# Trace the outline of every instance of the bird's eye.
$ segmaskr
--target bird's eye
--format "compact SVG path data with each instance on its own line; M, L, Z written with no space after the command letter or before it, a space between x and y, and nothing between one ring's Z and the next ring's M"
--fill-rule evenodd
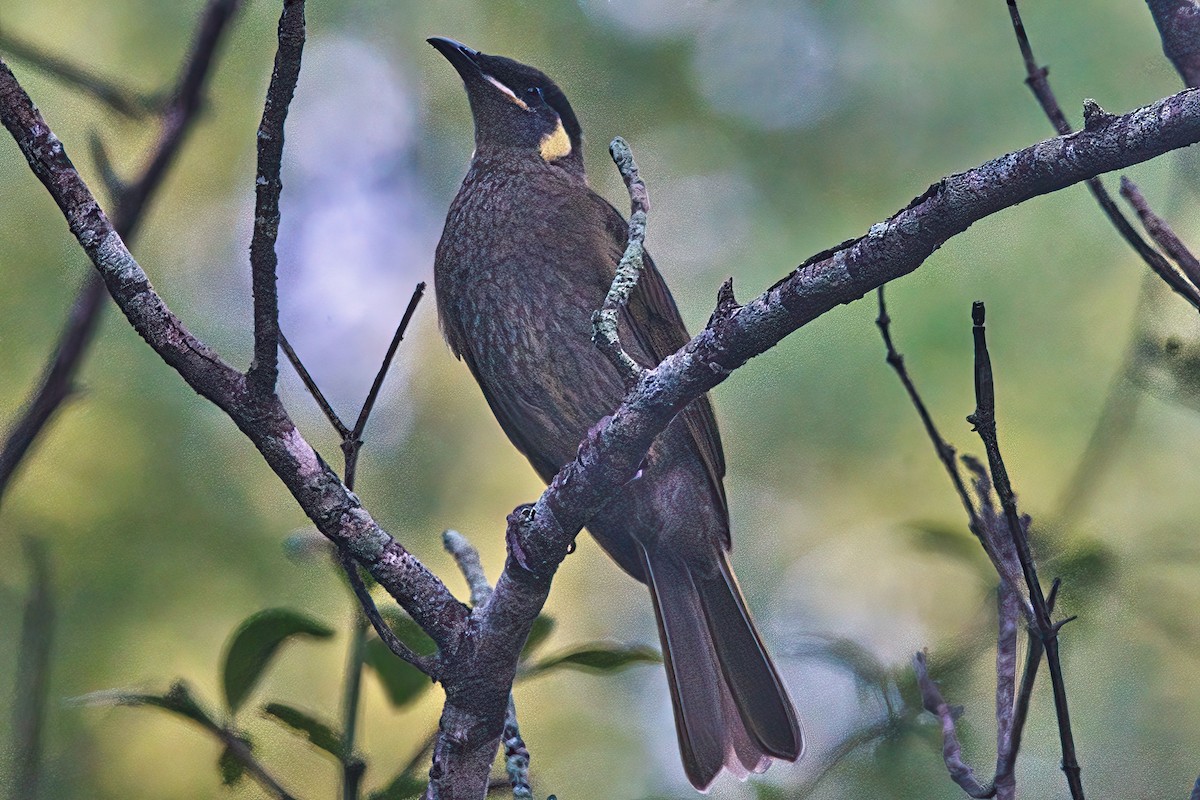
M543 98L543 93L541 88L536 86L532 86L526 89L526 95L531 98L542 100Z

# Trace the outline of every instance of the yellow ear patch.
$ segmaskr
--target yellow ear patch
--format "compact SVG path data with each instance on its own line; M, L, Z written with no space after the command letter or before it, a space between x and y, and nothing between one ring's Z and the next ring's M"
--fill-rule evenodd
M542 137L540 145L540 153L545 161L550 162L569 155L572 150L570 139L560 118L554 131Z

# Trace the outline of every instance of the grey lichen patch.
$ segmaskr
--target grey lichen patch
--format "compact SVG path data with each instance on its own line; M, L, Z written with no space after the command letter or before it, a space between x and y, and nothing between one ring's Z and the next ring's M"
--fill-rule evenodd
M394 542L393 538L373 522L365 510L359 508L349 510L345 516L355 521L369 523L364 526L356 525L345 520L342 528L358 528L361 532L357 535L348 537L346 543L351 553L359 560L366 563L376 563L381 559L389 546Z

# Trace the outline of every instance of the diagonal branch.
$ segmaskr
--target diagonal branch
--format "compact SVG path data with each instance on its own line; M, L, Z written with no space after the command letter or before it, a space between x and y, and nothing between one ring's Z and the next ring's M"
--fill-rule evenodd
M1138 187L1131 181L1122 176L1120 192L1135 210L1147 233L1175 262L1193 284L1200 287L1200 261L1187 247L1168 224L1151 209Z
M284 123L298 80L305 37L304 0L285 0L278 27L278 46L257 137L257 161L255 218L250 252L254 305L254 357L247 375L251 391L263 397L274 393L278 374L279 327L275 245L280 221L279 201L282 188L281 167L284 142Z
M199 20L184 66L162 114L157 143L139 178L114 197L116 230L130 243L135 239L146 208L159 187L199 112L206 82L220 43L241 5L241 0L210 0ZM0 502L17 469L44 428L72 392L76 373L91 344L108 292L98 273L90 271L75 299L38 389L8 433L0 454Z

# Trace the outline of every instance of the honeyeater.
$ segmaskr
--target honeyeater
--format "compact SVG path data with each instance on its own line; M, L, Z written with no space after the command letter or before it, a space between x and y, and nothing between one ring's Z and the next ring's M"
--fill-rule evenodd
M435 259L435 284L440 325L451 350L468 365L505 434L546 482L572 458L589 429L618 406L626 392L619 372L591 342L591 316L602 304L627 241L628 227L620 212L587 186L580 125L563 91L541 71L504 57L487 55L444 37L428 39L463 79L474 122L475 150L465 178L449 209ZM729 562L730 526L724 486L725 463L713 409L703 396L682 411L652 445L640 474L597 512L586 527L622 569L649 588L657 620L684 769L692 785L704 790L724 767L741 776L766 769L772 758L795 761L804 743L793 706L753 622ZM635 360L651 368L690 338L664 280L647 254L639 282L618 323L621 342Z

